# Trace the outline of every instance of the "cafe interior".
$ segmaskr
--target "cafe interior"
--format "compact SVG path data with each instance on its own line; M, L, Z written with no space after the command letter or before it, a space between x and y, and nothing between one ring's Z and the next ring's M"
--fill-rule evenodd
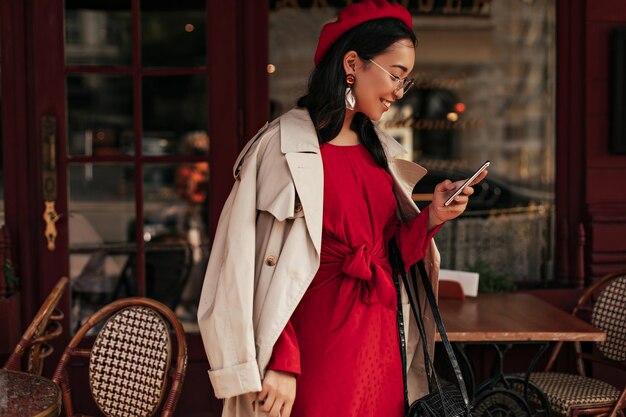
M245 145L265 123L292 109L306 87L320 30L353 0L0 0L0 416L220 416L223 402L215 397L206 371L210 369L197 324L198 302L217 221L234 182L232 165ZM465 382L473 416L626 416L626 193L622 192L626 179L626 3L622 0L397 0L411 12L417 44L413 87L377 124L406 149L401 158L423 165L429 172L413 189L413 199L420 210L430 203L435 185L446 179L463 180L486 160L491 161L488 178L477 187L465 213L436 233L441 262L438 306ZM455 380L440 336L436 339L435 370L446 380Z

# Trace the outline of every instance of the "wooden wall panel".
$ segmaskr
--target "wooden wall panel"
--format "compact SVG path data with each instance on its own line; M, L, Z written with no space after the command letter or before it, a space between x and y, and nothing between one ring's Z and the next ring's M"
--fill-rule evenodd
M626 5L624 0L587 0L586 16L588 21L598 20L603 21L626 21Z
M585 185L581 188L585 194L586 210L586 218L585 223L587 232L586 257L588 280L597 278L607 273L626 267L626 194L623 190L626 186L626 155L618 155L610 153L609 145L611 100L611 65L610 34L614 28L626 26L626 2L622 0L587 0L585 18L585 66L584 70L585 110Z
M590 266L590 274L592 279L598 278L609 273L617 270L626 269L626 204L611 204L609 205L593 205L589 207L591 227L590 240L590 254L589 258Z
M610 30L614 27L620 26L620 24L615 22L591 21L587 21L586 26L586 39L585 43L586 47L586 80L598 80L596 79L607 80L609 77L610 53L609 42Z
M624 190L626 187L626 169L591 169L587 171L587 200L590 205L601 203L605 205L622 204L626 203L626 193Z
M613 171L606 174L611 174L622 171L626 172L626 155L617 155L609 153L609 115L605 113L603 114L594 114L586 116L586 151L587 167L588 171L604 170L609 169ZM592 184L589 181L587 185L596 187L607 188L601 192L612 193L610 178L605 178L608 180ZM626 193L614 196L617 202L626 201ZM597 180L599 175L603 175L603 172L596 172L590 180ZM588 205L599 202L592 198L587 200ZM597 191L597 188L590 189L588 196Z
M586 110L587 116L594 115L608 115L610 106L609 85L609 80L588 80L586 83Z
M604 254L598 254L591 252L592 265L590 271L590 278L592 281L600 278L610 273L622 270L626 270L626 256L624 253Z
M592 229L592 252L617 252L626 251L626 220L621 223L613 223L595 224ZM603 259L607 261L611 259L611 257L607 257ZM602 257L598 257L598 261L602 259Z

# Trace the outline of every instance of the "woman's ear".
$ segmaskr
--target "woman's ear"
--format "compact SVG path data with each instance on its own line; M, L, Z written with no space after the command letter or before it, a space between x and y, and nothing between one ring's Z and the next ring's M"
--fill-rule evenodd
M359 59L358 55L355 51L351 50L346 53L343 58L343 67L346 74L355 74L359 64Z

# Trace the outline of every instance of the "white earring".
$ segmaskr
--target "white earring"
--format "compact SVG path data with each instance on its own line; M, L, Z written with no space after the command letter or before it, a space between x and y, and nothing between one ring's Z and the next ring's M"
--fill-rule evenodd
M346 88L345 97L345 105L348 110L353 110L355 109L356 99L353 92L351 87L347 87L349 88Z
M356 99L352 87L356 80L354 74L348 74L346 77L346 82L348 86L345 93L345 105L348 110L355 110Z

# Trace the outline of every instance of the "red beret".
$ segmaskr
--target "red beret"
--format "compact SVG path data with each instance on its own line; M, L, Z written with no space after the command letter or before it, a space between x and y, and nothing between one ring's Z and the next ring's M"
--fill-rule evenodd
M373 20L385 18L397 18L407 25L408 29L412 29L412 17L406 8L399 4L395 3L390 3L385 0L364 0L358 3L354 3L346 7L340 12L337 20L326 24L321 31L314 59L315 65L317 66L325 54L335 41L351 29L363 23Z

